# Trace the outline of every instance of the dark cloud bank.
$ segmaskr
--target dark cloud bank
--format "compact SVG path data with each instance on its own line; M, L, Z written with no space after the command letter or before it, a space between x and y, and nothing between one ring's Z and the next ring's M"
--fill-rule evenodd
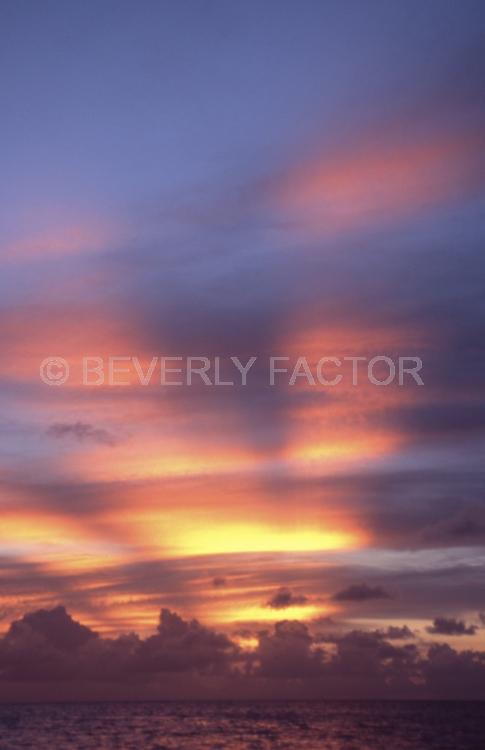
M254 652L243 652L230 637L202 625L197 620L187 621L167 609L162 609L156 634L143 639L133 633L113 639L105 638L74 620L62 606L49 610L39 610L13 622L0 642L0 696L2 700L52 700L204 698L379 698L408 698L485 699L485 652L469 650L458 652L447 644L417 642L407 627L376 631L355 630L334 636L314 633L303 622L284 620L276 623L273 628L257 633L258 647Z
M428 628L428 632L433 634L448 635L453 635L457 636L464 635L474 635L478 628L474 625L468 625L462 621L454 618L438 617L434 621L432 626Z
M383 589L382 587L378 586L373 587L363 583L361 584L354 584L336 593L332 598L336 601L357 601L357 602L375 599L386 599L391 598L390 594Z
M291 590L285 587L281 587L271 598L266 604L267 607L274 609L284 609L291 606L301 606L308 603L308 598L303 595L294 594Z

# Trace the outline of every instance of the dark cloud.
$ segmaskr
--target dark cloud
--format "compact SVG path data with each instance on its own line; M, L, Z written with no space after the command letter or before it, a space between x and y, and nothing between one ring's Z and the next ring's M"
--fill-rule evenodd
M167 609L162 609L157 634L144 641L141 647L139 655L139 668L145 671L166 671L170 672L218 670L227 665L235 649L234 644L224 635L202 626L195 620L188 622L176 614Z
M0 642L0 691L2 696L15 681L17 697L25 684L25 695L32 695L32 686L37 685L36 699L48 699L60 684L71 685L65 695L96 695L100 698L169 695L171 690L190 697L202 697L213 689L221 697L255 697L262 695L304 697L405 697L412 698L485 696L485 653L476 651L457 652L446 644L396 644L395 641L412 639L408 626L391 627L384 631L351 630L329 638L314 636L306 623L286 620L276 623L272 629L255 633L259 643L255 651L244 652L227 636L204 626L195 620L188 621L168 609L162 609L156 634L143 639L133 633L112 639L100 636L71 618L63 607L31 613L13 623Z
M378 631L380 635L384 638L388 640L407 640L414 639L415 635L411 629L407 626L389 626L386 630Z
M485 697L485 652L481 652L469 650L457 652L446 644L435 644L430 647L426 659L421 663L422 674L429 692L436 697L443 698L453 695L461 699L476 699Z
M72 423L53 423L46 431L46 435L59 439L72 437L81 442L86 441L107 445L114 445L118 442L114 435L108 431L102 428L96 427L88 423L79 421Z
M415 645L396 646L392 644L379 633L354 630L343 635L336 643L336 652L331 658L328 666L329 672L351 689L351 679L353 675L356 682L363 684L367 683L367 689L371 693L384 683L388 684L389 688L410 689L411 678L419 657L418 651Z
M392 598L391 595L380 586L370 586L365 583L354 584L334 594L332 598L336 601L353 601L357 602L375 599L388 599Z
M479 627L472 625L466 625L466 623L460 620L454 618L438 617L433 621L433 625L427 628L427 632L431 634L437 634L451 636L474 635Z
M447 516L429 524L422 532L422 541L426 543L445 544L451 546L458 546L458 544L481 545L485 537L485 505L473 504L465 502L455 509Z
M396 641L414 640L416 636L414 632L406 625L402 626L389 626L384 629L365 631L366 636L371 636L379 640ZM337 644L348 635L349 628L340 626L338 630L334 628L328 632L318 632L315 636L315 641L322 643L332 643ZM337 625L330 620L328 624L329 627ZM317 625L322 626L322 621L320 618Z
M397 428L402 432L412 433L416 439L420 436L424 440L437 436L455 438L465 435L476 435L485 433L485 402L478 400L473 402L458 400L398 407L388 411L383 419L389 424Z
M85 626L77 622L68 614L62 605L51 610L40 610L26 615L20 620L12 623L5 637L8 642L20 641L24 638L29 638L31 634L41 637L57 648L67 651L81 647L93 638L97 638L97 634Z
M466 451L460 452L456 443L453 452L442 455L443 466L407 470L392 468L362 473L349 474L345 477L330 477L319 481L321 491L330 491L337 494L342 504L372 532L379 546L396 548L417 549L474 546L481 546L485 541L485 475L475 462L474 449L471 445ZM447 465L452 459L457 463L453 470ZM301 491L310 493L311 487L303 485ZM292 491L288 486L286 492Z
M293 606L301 606L308 603L308 597L303 595L295 594L289 589L285 587L282 587L266 602L266 606L273 609L284 609Z
M0 643L0 673L4 679L38 680L79 679L85 678L99 680L131 676L134 680L140 675L149 675L164 672L178 673L183 672L213 673L227 668L238 649L226 636L202 626L195 620L188 622L166 609L162 609L156 634L142 641L136 634L123 635L114 639L102 638L96 633L72 619L61 606L50 610L42 610L26 615L20 620L14 622Z
M306 625L297 621L284 621L275 624L273 633L260 633L257 655L259 660L258 674L265 677L288 679L315 677L321 674L323 663L323 652L319 650L312 650L313 640Z
M40 680L71 679L82 676L77 656L91 642L98 639L97 634L73 620L63 607L57 607L51 610L42 610L26 615L20 620L13 622L0 644L0 670L4 679L20 680L29 679Z
M224 587L226 585L227 581L226 577L220 576L215 576L212 580L212 585L216 588Z
M418 645L412 644L397 645L391 641L397 633L372 632L354 630L327 640L313 638L304 624L296 622L283 622L275 625L273 632L261 634L259 648L256 653L259 665L254 675L270 678L276 694L280 694L285 685L287 694L310 696L348 698L376 698L380 696L408 698L430 698L436 696L452 698L485 696L485 653L470 651L459 653L447 645ZM400 635L409 638L409 630L404 627ZM457 681L453 674L455 667L459 676Z

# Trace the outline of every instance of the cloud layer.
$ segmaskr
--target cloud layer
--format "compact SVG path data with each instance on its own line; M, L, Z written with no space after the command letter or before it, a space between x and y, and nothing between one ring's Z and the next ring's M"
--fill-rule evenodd
M368 697L446 698L485 697L485 653L471 650L458 652L444 643L410 643L411 632L405 626L388 632L353 630L326 638L300 621L281 620L273 628L255 633L252 650L245 650L228 636L201 625L195 620L187 621L168 609L162 609L156 633L143 640L133 633L113 639L104 638L72 619L62 606L53 609L34 612L13 623L0 642L0 695L7 696L10 683L26 683L28 694L46 699L56 694L56 684L70 682L69 695L87 696L96 684L96 694L107 698L125 695L166 696L174 679L176 697L203 697L206 688L220 697L270 696L301 697Z

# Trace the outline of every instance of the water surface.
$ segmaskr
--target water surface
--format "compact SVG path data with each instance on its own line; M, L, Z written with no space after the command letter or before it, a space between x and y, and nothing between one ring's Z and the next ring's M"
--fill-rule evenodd
M485 750L485 703L408 702L175 702L171 703L124 703L16 705L0 705L0 750L34 749L41 750L274 750Z

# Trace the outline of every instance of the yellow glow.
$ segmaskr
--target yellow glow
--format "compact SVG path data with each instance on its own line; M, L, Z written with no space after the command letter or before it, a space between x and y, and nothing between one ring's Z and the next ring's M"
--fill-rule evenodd
M302 443L291 449L291 457L296 463L311 464L316 462L320 463L343 464L378 457L391 451L394 446L393 440L387 435L378 436L372 434L365 439L350 438L337 442L320 441L304 444L302 435Z
M98 551L96 548L85 543L80 545L71 545L64 550L59 552L53 552L49 551L49 556L46 561L41 554L39 556L45 569L51 572L66 574L72 574L84 572L90 572L101 569L105 570L109 567L114 567L121 562L126 562L126 557L119 553ZM37 559L34 553L32 560Z
M310 525L274 526L267 522L230 520L225 520L203 514L174 512L167 514L142 514L125 518L138 541L154 545L162 549L164 554L171 557L227 554L258 553L313 552L356 548L364 543L362 535L353 531L342 529L324 529L321 524Z
M101 596L90 599L100 605L99 612L77 610L78 617L85 624L104 635L108 636L135 631L140 635L146 635L155 631L159 620L160 606L150 600L149 596L138 596L134 594L124 597Z
M0 540L2 544L9 545L23 544L28 545L32 544L55 545L60 543L56 540L74 540L76 536L76 528L74 523L52 515L36 513L10 513L3 515L0 526Z
M259 644L259 639L254 636L242 637L244 636L232 636L232 640L235 641L238 646L244 651L253 651L257 649Z
M96 537L80 523L73 519L50 514L43 514L26 511L22 514L10 513L3 516L0 526L0 544L25 560L40 565L48 572L67 574L93 570L116 565L121 560L126 561L127 553L125 549L106 540Z
M291 606L287 608L278 610L269 608L262 605L242 605L219 611L213 619L214 622L222 623L233 622L275 622L285 620L309 620L314 618L323 614L328 614L328 608L314 605L302 606Z
M205 529L202 534L197 530L188 530L178 542L178 551L186 555L242 553L247 552L288 552L333 550L356 546L356 539L351 533L332 531L322 531L311 529L274 529L269 526L258 527L251 524L233 523L235 524L222 524L215 528Z

